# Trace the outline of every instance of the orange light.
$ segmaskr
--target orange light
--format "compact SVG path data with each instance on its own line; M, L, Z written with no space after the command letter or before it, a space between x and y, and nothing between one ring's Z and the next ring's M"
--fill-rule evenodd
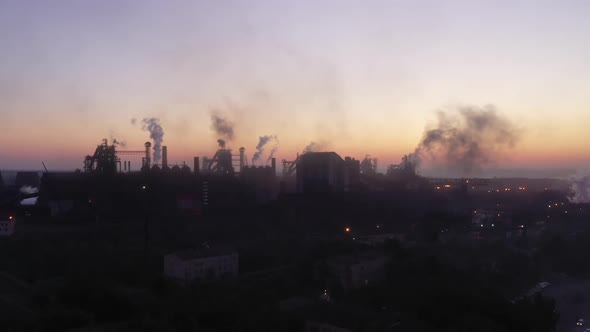
M9 220L13 220L15 218L13 216L9 216Z
M449 188L452 186L449 184L445 184L444 186L445 188Z
M346 227L345 230L346 232L350 232L350 228L348 227Z

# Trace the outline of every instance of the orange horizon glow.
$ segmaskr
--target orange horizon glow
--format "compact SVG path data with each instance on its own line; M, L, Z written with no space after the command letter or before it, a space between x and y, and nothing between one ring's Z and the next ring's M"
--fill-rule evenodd
M33 147L20 147L16 149L5 149L2 153L5 158L24 161L24 168L40 168L41 161L47 161L51 164L61 161L57 167L61 169L70 169L81 168L84 156L92 154L101 140L95 140L88 143L80 141L73 141L69 144L49 144ZM521 149L517 147L505 153L499 159L482 166L487 168L581 168L590 162L590 157L583 158L584 155L590 156L590 150L583 154L574 150L563 150L539 151L543 149ZM403 156L413 151L405 146L381 147L374 146L370 151L359 146L349 148L331 143L324 151L333 151L337 153L343 158L349 156L361 161L366 155L379 160L379 169L384 169L391 164L398 164ZM218 148L216 141L211 138L209 144L203 144L197 147L185 142L169 142L165 140L163 145L168 146L168 158L170 163L185 163L192 166L192 161L195 156L201 157L212 156ZM298 153L302 152L305 145L290 145L286 143L282 143L275 156L279 164L282 159L294 160ZM133 144L129 142L125 148L119 146L118 150L132 150L143 151L143 144ZM246 154L249 164L256 149L246 147ZM122 156L122 160L134 160L137 167L137 162L141 162L141 157ZM228 148L233 149L236 154L238 149L242 145L229 142ZM268 149L261 159L260 165L264 165L268 154ZM20 168L15 165L0 165L3 168Z
M276 134L280 139L277 159L293 159L312 141L327 143L326 149L361 160L366 155L379 159L379 170L400 162L402 156L414 150L426 129L436 125L438 111L455 111L461 107L493 105L523 133L515 148L503 151L488 167L590 168L590 135L587 128L590 121L590 69L588 65L590 20L584 15L590 9L586 3L542 3L526 1L517 7L495 2L479 3L427 1L428 5L399 2L325 2L237 1L231 11L225 2L181 2L173 12L162 2L112 6L105 2L92 2L79 7L64 3L0 2L0 16L7 29L0 29L0 35L5 45L0 63L0 142L0 168L39 168L42 160L56 169L77 169L104 137L128 141L127 149L140 150L149 136L130 120L157 117L163 126L170 160L191 163L193 156L212 156L218 145L209 117L216 110L235 125L234 149L244 146L250 159L260 136Z

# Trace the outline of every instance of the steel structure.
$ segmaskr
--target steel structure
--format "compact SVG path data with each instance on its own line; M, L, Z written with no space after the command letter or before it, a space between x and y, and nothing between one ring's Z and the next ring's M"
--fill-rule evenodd
M204 161L204 167L206 171L214 173L223 174L234 174L233 156L230 149L223 149L219 149L211 159L205 158Z
M102 143L96 147L94 155L86 155L84 162L84 171L88 173L114 173L121 168L121 161L118 155L143 155L143 168L149 168L150 164L150 155L151 143L147 141L144 145L146 150L140 151L117 151L115 144L109 145L107 139L103 139Z
M360 162L360 170L361 174L367 175L370 174L376 174L377 172L377 158L370 158L370 155L366 155L364 159Z
M116 150L114 145L108 145L108 140L104 138L102 144L98 145L95 151L94 155L86 155L84 162L84 171L87 172L110 173L115 173L117 170L117 165L120 161L116 154Z
M283 168L282 173L284 177L290 176L296 171L297 165L298 162L300 157L298 153L297 156L295 160L291 161L289 161L284 159L282 160L282 164Z
M410 155L405 155L402 159L402 163L395 165L389 165L387 171L387 175L391 177L395 177L399 176L407 178L411 177L415 177L417 174L416 170L417 166L416 160Z

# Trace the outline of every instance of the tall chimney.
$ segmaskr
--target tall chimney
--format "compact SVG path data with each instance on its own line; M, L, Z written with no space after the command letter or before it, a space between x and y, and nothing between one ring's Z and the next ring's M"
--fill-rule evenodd
M149 142L147 142L144 144L145 148L144 167L149 170L149 169L151 165L150 155L151 153L151 143Z
M200 170L200 166L199 157L194 157L194 173L195 175L199 175Z
M168 167L167 152L167 146L162 146L162 169L166 168Z
M276 175L276 158L273 157L271 160L271 167L273 171L273 175Z
M240 147L239 151L240 153L240 158L239 165L240 173L245 165L245 149L244 147Z

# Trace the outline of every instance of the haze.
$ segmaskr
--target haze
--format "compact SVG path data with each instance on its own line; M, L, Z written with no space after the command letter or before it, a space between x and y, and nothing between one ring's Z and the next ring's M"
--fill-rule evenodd
M41 168L41 160L55 170L81 168L84 155L91 153L102 138L114 137L127 142L127 149L140 150L150 136L130 119L158 118L165 130L164 142L173 161L190 161L194 155L211 155L217 148L218 135L211 129L211 113L215 111L234 122L235 138L228 144L235 149L243 145L252 157L260 135L276 135L280 140L277 158L292 159L312 141L322 142L331 150L360 159L367 154L379 158L382 168L416 149L426 128L437 122L436 111L492 105L524 133L516 145L492 165L497 168L583 168L590 165L589 126L590 118L590 24L587 18L590 2L584 1L427 1L119 1L82 2L2 1L0 5L0 142L0 168Z

